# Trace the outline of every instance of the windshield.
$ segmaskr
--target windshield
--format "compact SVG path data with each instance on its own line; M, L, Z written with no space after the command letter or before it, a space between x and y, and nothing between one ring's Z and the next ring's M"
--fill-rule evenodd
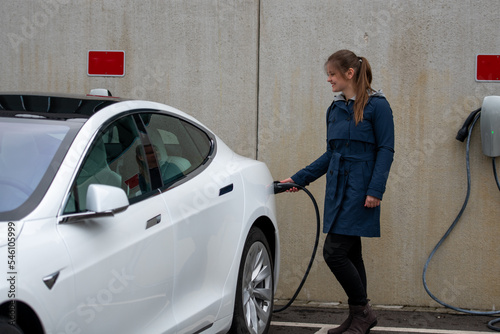
M38 119L0 118L0 220L11 220L21 218L37 205L50 184L74 135L68 141L68 133L75 133L70 130L74 125L66 121L51 121Z

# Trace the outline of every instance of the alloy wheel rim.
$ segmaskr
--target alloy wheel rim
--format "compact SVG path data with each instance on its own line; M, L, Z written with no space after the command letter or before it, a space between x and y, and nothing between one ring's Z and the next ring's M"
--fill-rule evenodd
M265 246L260 242L256 242L250 248L246 258L243 276L242 290L243 296L243 309L247 327L252 334L259 334L263 333L267 326L271 314L273 281L271 260Z

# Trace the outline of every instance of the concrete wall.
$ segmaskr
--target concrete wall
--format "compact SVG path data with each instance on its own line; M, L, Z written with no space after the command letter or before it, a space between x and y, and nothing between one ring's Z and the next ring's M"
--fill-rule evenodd
M244 143L237 146L240 153L255 157L256 145L257 93L258 6L256 1L129 1L32 0L23 2L8 0L3 2L0 26L3 45L1 52L4 76L0 85L3 90L24 90L81 93L88 93L90 89L100 87L109 89L115 96L152 100L168 104L193 114L230 143ZM125 77L87 77L87 54L88 50L124 50L126 54Z
M499 17L497 1L458 2L449 0L403 1L288 0L162 1L82 1L58 0L20 1L2 1L0 28L3 46L0 50L2 74L0 91L21 90L84 93L95 87L109 88L114 95L163 102L187 111L202 121L239 153L266 162L277 180L287 177L317 158L325 148L325 112L333 96L322 67L326 58L337 49L347 48L369 59L374 73L374 88L383 89L394 111L396 131L396 155L382 207L382 238L364 240L364 250L369 282L369 294L374 304L437 306L426 294L421 283L422 269L428 255L460 210L466 190L465 144L455 140L456 133L469 112L481 106L483 96L500 95L500 83L479 83L474 80L476 53L500 53ZM427 278L430 288L438 297L457 306L489 310L500 303L499 277L500 195L493 178L491 160L482 154L478 126L472 135L471 154L472 189L469 206L452 234L431 262ZM277 298L290 298L300 280L310 257L315 230L314 212L307 196L300 194L279 194L278 201L283 260ZM311 274L298 299L325 302L346 302L346 297L322 259L320 246ZM90 77L86 75L88 50L126 50L126 75L120 78ZM324 178L309 186L322 207Z

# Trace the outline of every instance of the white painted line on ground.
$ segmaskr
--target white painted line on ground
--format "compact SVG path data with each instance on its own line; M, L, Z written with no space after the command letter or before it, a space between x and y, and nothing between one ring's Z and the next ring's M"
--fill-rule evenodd
M340 325L325 324L307 323L289 322L285 322L273 321L272 320L271 325L278 326L301 327L305 327L320 328L328 326L329 327L339 326Z
M377 326L373 328L372 327L371 332L391 332L414 333L443 334L491 334L491 331L461 331L453 330L435 329L413 328L391 327L385 327ZM322 334L327 333L328 329L333 328L340 325L328 324L309 323L287 322L282 322L274 321L270 324L275 326L294 327L300 327L319 328L320 330L314 334Z

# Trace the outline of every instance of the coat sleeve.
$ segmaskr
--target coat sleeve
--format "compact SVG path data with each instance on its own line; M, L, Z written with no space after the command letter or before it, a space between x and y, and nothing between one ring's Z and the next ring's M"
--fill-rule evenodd
M306 186L320 177L326 173L332 156L332 150L327 149L327 151L317 159L309 165L298 172L291 177L294 182L302 186Z
M394 153L394 124L392 111L389 104L385 98L380 98L376 103L376 109L374 115L374 132L376 143L376 159L370 183L368 187L367 194L368 195L381 199L386 188L386 185L390 169L393 161Z

